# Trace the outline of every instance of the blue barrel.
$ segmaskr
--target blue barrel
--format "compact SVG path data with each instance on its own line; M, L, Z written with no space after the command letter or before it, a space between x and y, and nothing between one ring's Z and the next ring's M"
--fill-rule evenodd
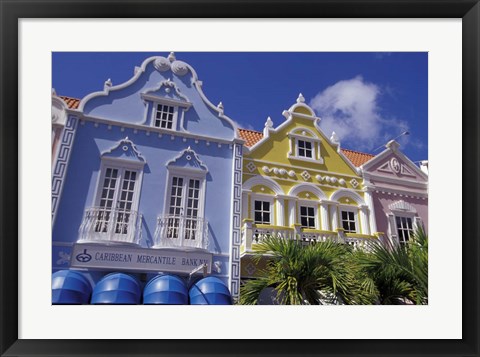
M69 270L62 270L55 272L52 276L52 304L88 304L92 290L91 285L85 276L78 272Z
M91 302L93 304L139 304L141 297L141 290L138 281L131 276L123 273L113 273L105 276L98 282L93 291Z
M222 280L218 278L214 277L207 277L202 279L197 282L190 288L189 295L191 305L232 305L232 299L229 290Z
M151 279L146 286L143 293L143 303L146 304L175 305L188 305L188 291L184 281L177 276L171 275L160 275Z

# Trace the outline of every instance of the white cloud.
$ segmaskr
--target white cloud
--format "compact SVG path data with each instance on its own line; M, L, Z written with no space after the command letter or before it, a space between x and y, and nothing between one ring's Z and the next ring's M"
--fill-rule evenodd
M409 128L407 123L399 119L384 117L378 104L378 99L383 93L378 85L366 82L360 75L352 79L340 81L320 92L311 100L310 105L318 114L322 118L320 126L328 137L334 130L344 144L348 141L347 147L354 149L371 151ZM407 142L409 137L403 136L400 141L404 146Z

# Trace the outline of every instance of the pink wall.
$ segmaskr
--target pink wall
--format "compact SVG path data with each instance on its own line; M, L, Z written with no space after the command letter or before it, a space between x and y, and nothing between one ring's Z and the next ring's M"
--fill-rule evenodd
M388 219L387 214L391 212L388 206L394 202L402 200L408 203L414 207L417 211L418 216L422 219L426 231L428 234L428 198L425 199L413 198L402 196L396 195L384 193L379 193L373 192L372 194L377 225L377 230L384 233L388 234Z

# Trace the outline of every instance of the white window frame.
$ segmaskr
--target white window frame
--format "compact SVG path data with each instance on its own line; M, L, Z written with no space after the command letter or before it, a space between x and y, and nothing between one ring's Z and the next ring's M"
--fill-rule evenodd
M143 169L144 163L136 163L113 158L102 158L100 168L100 173L97 181L96 190L93 203L94 207L99 207L107 168L117 169L120 173L117 177L117 184L120 185L122 181L126 170L132 171L136 171L138 176L134 190L132 202L132 211L138 211L140 192L143 179ZM113 201L117 203L118 199L119 188L116 187Z
M315 143L309 140L305 140L303 139L297 138L295 147L296 149L296 155L297 157L301 157L303 159L315 159L316 157L316 147ZM300 155L300 142L307 144L307 143L311 145L310 152L311 150L311 156L304 156ZM305 151L309 150L305 147L305 148L302 149Z
M176 131L177 129L178 110L179 112L178 106L171 103L169 103L162 101L154 101L156 102L152 102L153 106L152 109L151 122L151 126L155 128L172 131ZM160 105L165 106L173 108L172 123L172 127L170 128L165 127L157 126L155 124L157 120L156 116L158 111L158 106Z
M168 167L167 182L164 200L163 215L168 216L170 215L169 211L170 205L171 191L172 187L173 177L180 177L184 179L183 188L182 206L185 211L186 205L188 185L188 181L191 179L197 179L201 181L199 185L200 189L199 194L199 205L197 219L205 219L205 210L206 176L206 172L202 171L185 168L175 167ZM184 213L182 216L187 217Z
M302 225L302 228L307 229L319 229L318 208L318 203L316 202L302 201L298 201L297 206L297 213L298 221L297 223L301 225L301 206L308 207L310 207L314 209L314 220L315 218L314 226L313 228L309 227L303 227Z
M415 215L413 214L402 214L396 213L398 214L394 214L394 222L395 226L394 227L397 238L398 243L403 244L407 242L411 241L413 233L415 230L416 223L415 220ZM412 228L411 233L409 233L408 241L401 241L398 232L399 229L397 225L397 218L401 219L403 218L410 219L411 221ZM404 231L406 230L405 228Z
M400 217L410 218L412 221L412 228L414 232L417 229L419 217L417 213L413 211L395 210L391 210L389 214L387 214L388 219L388 223L390 231L390 236L392 240L396 241L396 243L402 244L398 235L398 231L396 223L396 217L402 218ZM411 239L411 236L408 238Z
M193 105L189 101L185 102L167 98L157 96L149 94L142 93L141 98L145 101L150 102L152 106L152 112L148 120L148 110L146 111L144 119L145 124L158 129L170 131L184 130L184 120L185 112ZM159 104L174 107L174 113L172 125L172 129L163 128L155 126L155 123L157 108ZM180 116L180 127L177 126ZM179 109L183 109L181 113ZM150 104L147 106L150 107Z
M143 179L144 162L134 162L117 158L103 157L101 161L99 174L97 178L95 193L93 197L92 207L89 208L99 209L107 169L118 169L117 182L115 188L114 196L112 200L116 205L111 207L110 211L119 209L118 204L119 194L122 189L121 187L126 170L137 172L137 178L133 193L132 202L130 212L136 212L135 217L139 217L139 200ZM101 231L88 233L96 235L90 239L102 241L102 237L107 233Z
M317 137L309 130L300 128L297 128L293 132L288 133L289 143L290 148L287 156L288 158L302 161L313 162L322 164L325 162L321 156L321 140ZM312 158L301 156L299 156L299 141L310 142L312 146ZM299 135L295 132L302 131L308 131L312 136Z
M352 212L354 215L355 228L355 232L349 232L345 231L345 233L360 234L361 234L359 222L359 216L358 207L354 207L350 206L340 205L339 208L339 222L340 228L344 229L343 226L342 211L348 212Z
M275 225L275 220L274 213L275 215L274 206L274 197L269 195L256 193L251 195L251 214L252 220L254 224L258 224L271 225L271 226ZM270 223L256 223L255 220L255 201L260 201L267 202L269 203L270 211Z

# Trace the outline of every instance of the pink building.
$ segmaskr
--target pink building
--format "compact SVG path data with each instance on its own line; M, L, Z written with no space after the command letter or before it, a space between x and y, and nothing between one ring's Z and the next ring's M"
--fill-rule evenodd
M370 223L373 231L385 233L391 243L403 243L409 240L416 226L422 226L428 233L428 176L399 150L399 144L393 140L386 144L387 149L360 165L366 191L364 198L372 213Z

